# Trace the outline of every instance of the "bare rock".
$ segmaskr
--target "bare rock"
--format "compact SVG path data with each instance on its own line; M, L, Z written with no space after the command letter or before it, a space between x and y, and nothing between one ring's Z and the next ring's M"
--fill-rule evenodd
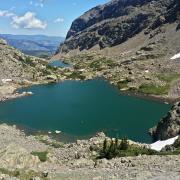
M3 45L7 45L7 41L3 39L0 39L0 44Z
M34 167L40 162L39 158L36 156L34 156L32 155L23 148L21 146L17 146L17 144L9 144L5 149L1 149L0 152L0 160L1 168L13 169L16 168L20 169Z
M178 103L175 103L171 110L168 113L158 124L158 125L150 129L150 133L155 141L158 140L165 140L174 137L178 135L180 135L180 102L176 102Z

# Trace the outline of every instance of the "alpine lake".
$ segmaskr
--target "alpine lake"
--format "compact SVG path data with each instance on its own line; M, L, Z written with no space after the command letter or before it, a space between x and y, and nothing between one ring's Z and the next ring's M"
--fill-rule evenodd
M88 138L94 135L98 132L102 131L107 135L111 137L123 137L125 136L135 141L150 143L152 141L148 133L149 128L153 127L167 113L171 106L162 102L127 95L119 90L104 79L96 79L88 81L66 81L54 84L38 85L18 90L21 91L31 91L33 95L12 100L0 103L0 118L2 123L14 124L22 128L26 131L31 133L34 132L41 132L54 134L59 140L68 142L80 139ZM64 64L63 62L58 60L50 64L50 65L58 67L68 67L68 64ZM60 134L54 133L60 130Z

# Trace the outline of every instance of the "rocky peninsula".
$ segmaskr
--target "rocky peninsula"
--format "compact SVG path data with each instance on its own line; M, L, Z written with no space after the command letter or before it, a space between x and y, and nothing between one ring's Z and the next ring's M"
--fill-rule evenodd
M70 68L56 68L49 65L49 62L44 59L39 58L32 56L26 55L21 52L18 50L8 45L6 41L2 39L0 39L0 92L0 101L4 101L10 99L24 96L31 95L31 92L25 92L21 94L18 93L17 90L19 88L33 85L47 83L51 83L68 79L69 74L71 74L73 70Z

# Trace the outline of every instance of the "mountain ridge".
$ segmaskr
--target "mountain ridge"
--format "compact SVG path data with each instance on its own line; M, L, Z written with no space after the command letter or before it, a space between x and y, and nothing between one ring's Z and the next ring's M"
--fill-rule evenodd
M63 37L54 36L38 35L22 35L4 34L0 34L0 38L1 38L5 39L8 43L10 45L18 49L24 53L30 55L40 56L40 57L44 55L51 55L55 53L59 45L59 42L65 41Z
M88 11L78 18L74 20L67 34L65 42L60 45L59 52L62 53L67 53L73 50L78 49L79 51L88 50L92 48L97 45L99 49L103 49L107 47L112 47L120 44L126 41L130 38L143 31L144 31L145 35L149 34L150 32L164 24L168 23L172 23L176 21L179 17L179 8L180 6L178 0L158 0L154 1L150 0L135 0L137 1L129 0L112 0L106 4L95 7ZM175 17L177 12L177 18Z

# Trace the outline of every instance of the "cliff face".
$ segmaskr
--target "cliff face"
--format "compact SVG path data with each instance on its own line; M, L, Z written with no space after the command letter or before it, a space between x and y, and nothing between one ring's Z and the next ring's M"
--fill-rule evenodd
M108 47L112 47L120 44L126 41L130 38L143 31L145 35L156 29L164 24L173 23L179 19L179 12L180 2L177 0L120 0L113 0L108 3L104 5L98 6L90 10L78 18L73 22L71 27L67 35L66 40L60 47L58 52L65 53L77 49L81 51L84 50L88 50L96 46L101 49Z
M180 102L177 102L168 113L158 124L158 125L151 129L150 128L150 133L156 142L157 139L158 140L165 140L174 137L178 135L180 135Z

